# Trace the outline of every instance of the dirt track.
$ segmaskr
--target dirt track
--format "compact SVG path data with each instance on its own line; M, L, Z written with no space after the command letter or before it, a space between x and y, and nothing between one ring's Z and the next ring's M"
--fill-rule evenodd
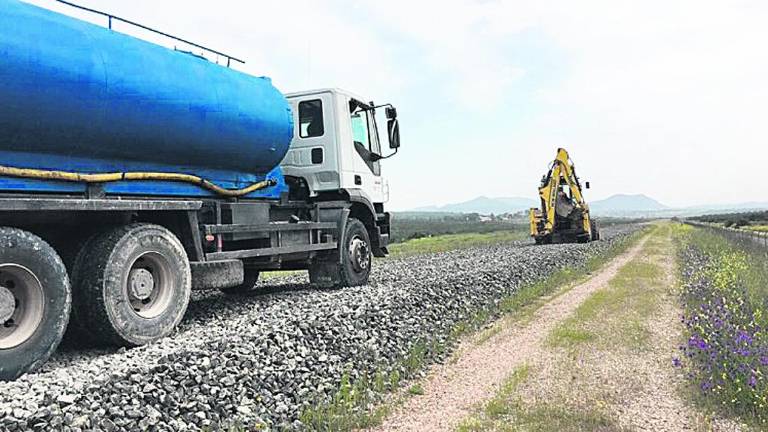
M472 409L495 394L499 386L514 369L526 362L535 362L542 350L547 334L561 321L572 313L574 309L593 293L606 285L609 280L615 276L619 269L637 256L644 245L644 240L610 263L587 281L554 298L536 311L530 321L521 327L512 326L503 329L483 344L477 345L470 341L457 355L457 361L434 368L423 384L424 395L411 398L394 412L377 431L445 431L454 430L462 420L472 413Z

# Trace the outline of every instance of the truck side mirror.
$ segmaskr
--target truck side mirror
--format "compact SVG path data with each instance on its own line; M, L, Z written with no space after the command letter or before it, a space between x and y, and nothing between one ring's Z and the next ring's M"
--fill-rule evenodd
M389 145L390 149L398 149L400 146L400 141L399 124L397 118L392 118L388 120L387 124L389 141Z
M397 117L397 112L396 108L392 107L387 107L386 110L386 118L390 120L396 119Z
M585 183L585 187L586 189L590 189L590 182L588 181L586 182Z

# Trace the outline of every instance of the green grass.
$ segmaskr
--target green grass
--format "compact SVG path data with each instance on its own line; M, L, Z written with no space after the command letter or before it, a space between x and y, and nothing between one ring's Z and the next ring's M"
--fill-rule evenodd
M576 327L575 323L570 323L567 325L560 325L550 333L549 343L554 346L561 346L570 347L594 341L598 336L593 332Z
M439 353L444 347L434 342L418 341L398 363L401 368L395 368L389 373L382 370L364 374L356 380L352 380L348 372L342 376L338 389L330 401L319 401L302 412L300 419L311 431L346 431L370 427L380 424L383 420L400 401L396 400L385 404L381 404L380 395L392 392L401 387L404 379L413 378L416 372L423 368L428 352ZM423 394L423 388L417 383L408 388L408 393L412 395Z
M738 262L738 269L727 270L722 268L715 277L714 283L722 287L731 284L737 284L744 287L748 297L747 300L756 305L761 309L764 301L768 296L768 261L763 254L750 250L744 250L738 245L733 243L724 237L702 229L693 229L689 227L680 227L678 235L679 241L683 244L689 243L712 256L730 257L731 261ZM763 324L768 326L768 314L765 314Z
M550 404L539 404L523 409L515 424L511 424L499 430L508 431L527 431L550 432L573 432L596 431L606 432L613 431L623 431L624 429L617 425L610 417L596 409L569 409L562 406Z
M341 378L341 382L337 391L329 402L323 402L310 406L303 411L299 420L312 431L333 431L350 430L368 427L379 423L389 412L390 406L383 405L370 412L364 410L368 405L376 402L369 390L381 392L386 391L387 386L398 387L400 380L398 372L388 375L378 372L372 376L365 375L359 379L353 382L350 377L349 373L345 372Z
M515 222L494 220L495 221L480 221L480 215L454 214L447 213L439 214L434 213L406 214L397 212L392 214L392 221L389 240L393 243L398 243L413 239L450 234L477 233L486 233L498 231L517 230L527 230L528 224L527 216Z
M479 416L472 417L462 422L458 428L458 432L467 432L488 430L488 426L492 425L496 421L510 415L517 408L517 404L510 403L518 387L528 379L530 372L530 368L528 364L523 364L515 369L505 381L493 399L487 402L483 408Z
M641 252L644 259L634 260L623 266L609 283L607 288L597 291L578 306L572 315L553 329L548 336L549 346L575 348L585 344L596 344L640 349L647 346L650 336L646 323L649 318L656 310L667 288L662 279L663 273L661 267L647 258L663 248L658 238L668 235L668 229L657 225Z
M768 232L768 225L752 225L750 226L744 226L743 228L748 230L760 232Z
M528 232L517 229L511 230L498 231L487 233L473 233L451 234L420 238L390 245L389 249L391 257L399 257L423 254L437 253L446 251L499 244L522 240L529 238Z
M513 395L517 388L527 380L530 374L530 366L527 364L523 364L515 369L503 384L497 397L490 401L485 408L485 414L492 418L498 418L505 414L505 410L502 406L503 399Z
M423 395L425 392L423 386L419 383L417 383L413 385L408 389L409 394L414 395Z
M518 397L516 393L520 385L529 379L530 371L529 365L525 364L514 370L501 387L493 399L487 402L477 414L463 421L457 428L457 432L514 431L564 432L591 431L597 430L604 431L617 431L622 430L602 413L594 409L568 409L563 406L546 403L527 404Z

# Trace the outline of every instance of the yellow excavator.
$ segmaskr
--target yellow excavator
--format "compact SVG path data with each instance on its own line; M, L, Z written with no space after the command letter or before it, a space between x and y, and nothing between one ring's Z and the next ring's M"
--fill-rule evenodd
M589 208L583 197L581 184L576 174L574 165L565 149L559 148L555 159L552 163L547 173L542 179L538 190L541 202L541 208L531 208L529 214L531 235L537 244L563 243L596 241L600 239L599 230L596 223L590 216ZM585 189L589 189L589 182L585 182Z

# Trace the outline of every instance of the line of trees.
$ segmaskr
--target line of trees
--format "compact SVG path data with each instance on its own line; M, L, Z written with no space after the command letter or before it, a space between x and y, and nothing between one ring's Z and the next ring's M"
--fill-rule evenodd
M702 222L723 224L723 226L736 228L744 226L768 224L768 211L756 211L754 212L732 213L726 214L704 215L691 218L691 219Z

